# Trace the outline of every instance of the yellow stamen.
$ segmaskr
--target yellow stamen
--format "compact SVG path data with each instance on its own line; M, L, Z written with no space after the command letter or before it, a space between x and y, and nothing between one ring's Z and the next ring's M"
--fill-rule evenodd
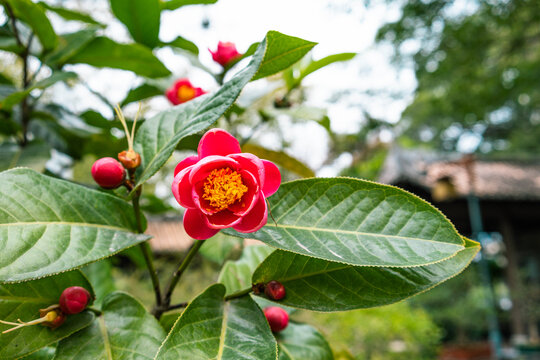
M202 196L204 200L208 201L211 207L218 211L225 209L237 201L239 201L248 190L247 186L244 185L240 174L229 168L223 168L219 169L214 169L206 179L203 188L204 192Z
M185 102L190 100L194 98L196 92L194 88L190 86L185 85L181 85L183 86L180 86L177 93L179 98L180 102Z

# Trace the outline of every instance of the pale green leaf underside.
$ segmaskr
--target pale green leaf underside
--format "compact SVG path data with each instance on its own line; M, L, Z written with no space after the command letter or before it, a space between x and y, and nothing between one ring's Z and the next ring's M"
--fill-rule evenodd
M264 283L274 279L285 285L287 295L279 304L300 308L319 311L340 311L380 306L397 302L427 290L456 275L468 266L480 248L478 243L468 240L465 248L449 259L434 264L408 268L374 267L361 267L326 261L279 250L271 254L259 267L253 275L253 283Z
M284 183L275 195L269 198L270 209L277 226L269 216L267 225L256 233L242 234L227 228L226 233L233 235L258 239L274 247L313 257L359 266L399 266L404 267L428 264L447 259L463 248L463 240L448 219L436 209L416 196L395 187L351 178L315 178Z
M55 360L79 359L77 360L102 360L153 359L166 334L155 318L147 312L139 302L125 293L116 292L109 295L103 302L102 310L103 314L90 326L68 338L61 341L58 346Z
M93 293L91 286L81 272L77 270L46 278L22 283L0 285L0 319L5 321L16 322L19 318L24 321L29 321L39 317L39 309L58 303L59 298L63 290L70 286L81 286ZM59 328L53 331L47 327L37 326L25 327L9 333L0 335L0 359L14 359L37 350L50 344L54 343L87 326L94 320L94 314L86 311L80 314L69 316L64 324ZM8 325L0 324L0 332L11 327Z
M237 360L247 359L254 360L275 360L277 356L277 345L264 316L257 304L249 297L244 297L225 302L223 298L225 294L225 289L223 285L217 284L210 287L190 303L170 332L155 358L157 360L175 360L184 359L188 360L209 359L226 360L224 359Z
M0 282L14 282L38 278L69 270L109 256L148 239L147 235L132 233L137 229L132 207L126 202L108 194L90 189L76 184L42 175L28 169L20 168L0 173L0 251Z
M141 155L143 172L138 176L137 187L144 183L160 169L170 157L179 142L185 137L203 130L210 126L231 107L238 97L243 87L257 74L257 78L263 77L284 69L299 59L296 55L308 50L305 44L316 45L304 40L271 31L261 43L254 54L249 64L221 87L215 94L198 98L164 111L149 119L139 128L135 140L135 150Z
M251 280L253 272L264 259L273 252L273 248L266 246L248 246L244 248L241 258L235 261L227 261L223 267L218 278L218 282L226 286L227 294L229 294L251 287Z
M333 355L330 347L325 339L316 329L309 325L290 322L286 329L276 335L279 349L279 360L334 360Z

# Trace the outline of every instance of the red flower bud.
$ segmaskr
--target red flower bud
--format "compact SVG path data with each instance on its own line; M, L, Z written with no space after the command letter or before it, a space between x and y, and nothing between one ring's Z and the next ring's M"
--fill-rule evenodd
M113 158L109 157L105 157L97 160L93 165L91 170L93 179L95 180L97 184L104 188L109 189L117 188L119 186L124 182L125 174L125 170L123 166L118 161Z
M279 282L274 280L267 283L265 289L265 293L268 298L274 300L280 300L284 298L286 294L285 287Z
M59 304L61 309L63 313L70 315L79 313L85 309L89 302L91 298L91 294L84 288L77 286L73 286L65 289L62 293L60 297Z
M209 50L212 55L213 60L218 63L224 67L226 67L228 64L242 56L237 50L235 44L231 42L223 42L219 41L217 47L216 51Z
M279 307L268 307L264 309L264 313L272 331L275 332L279 332L285 329L288 325L289 317L286 311Z

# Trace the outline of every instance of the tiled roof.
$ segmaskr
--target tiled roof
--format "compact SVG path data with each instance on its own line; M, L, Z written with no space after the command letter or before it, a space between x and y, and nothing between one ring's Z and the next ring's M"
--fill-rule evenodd
M474 160L470 162L470 174L466 167L463 155L454 153L449 154L403 149L395 147L389 153L379 177L379 181L391 184L407 182L430 189L432 189L438 180L444 179L451 182L455 189L458 196L466 196L471 190L471 175L472 173L475 194L481 198L503 200L540 200L540 158L538 162L504 161L498 161Z

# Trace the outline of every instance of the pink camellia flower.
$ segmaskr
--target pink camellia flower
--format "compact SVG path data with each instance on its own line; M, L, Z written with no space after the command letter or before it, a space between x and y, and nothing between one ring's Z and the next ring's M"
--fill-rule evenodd
M183 220L184 227L188 235L195 239L202 240L210 238L222 229L231 227L236 230L243 233L255 232L266 224L268 212L267 204L265 199L275 193L281 184L281 176L279 170L275 164L266 160L262 160L250 153L242 153L239 143L234 137L224 130L220 129L210 129L201 139L198 146L198 155L190 156L183 160L176 166L174 179L172 185L172 191L179 204L186 208Z
M235 44L231 42L223 42L219 41L215 52L209 49L210 52L214 61L225 67L232 61L242 56L237 50Z
M172 104L177 105L186 102L206 93L203 89L193 86L190 81L186 78L181 78L176 81L171 88L168 89L165 93L167 97Z

